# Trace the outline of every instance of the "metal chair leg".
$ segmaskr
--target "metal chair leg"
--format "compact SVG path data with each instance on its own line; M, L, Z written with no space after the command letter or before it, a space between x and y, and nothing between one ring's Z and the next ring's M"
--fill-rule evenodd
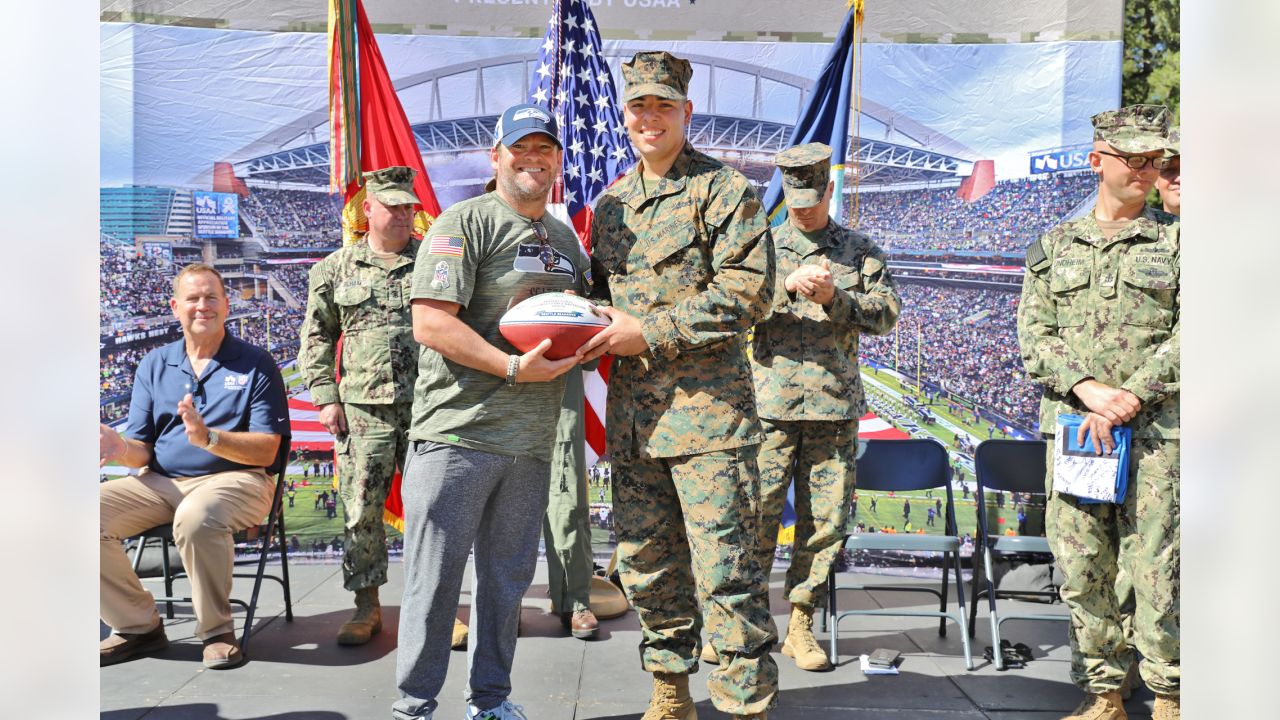
M969 636L963 631L966 623L966 605L963 593L963 584L962 569L959 551L951 553L955 568L956 578L957 603L960 614L960 623L962 630L961 636L967 670L974 670L974 664Z
M168 549L168 542L161 538L159 538L166 598L171 598L174 596L173 589L173 576ZM165 605L167 619L174 619L173 601L166 600Z
M284 518L283 508L281 506L277 525L280 543L281 571L286 614L286 622L292 622L293 618L290 583L288 571L288 560L287 555L288 551Z
M940 598L940 606L939 611L945 614L948 596L949 574L949 566L946 556L951 553L944 553L943 562L943 574ZM939 619L939 636L946 638L947 623L947 619L943 617ZM960 576L957 576L958 581Z
M837 595L835 579L835 574L833 571L828 578L828 597L827 601L829 614L831 619L829 633L829 660L833 666L837 664L838 659L837 650L838 628L838 620L836 595Z
M1000 671L1005 670L1002 651L997 607L996 602L996 590L994 584L992 572L993 568L990 547L984 548L984 565L987 575L988 594L993 656L996 669Z

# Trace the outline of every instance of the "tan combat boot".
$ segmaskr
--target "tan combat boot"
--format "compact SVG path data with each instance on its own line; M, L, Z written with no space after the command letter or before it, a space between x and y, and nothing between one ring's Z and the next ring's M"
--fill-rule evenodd
M451 639L451 649L458 650L466 647L468 639L469 631L468 626L459 619L455 618Z
M356 610L351 620L342 625L337 637L338 643L342 645L361 645L369 642L372 636L380 632L382 626L378 587L361 588L355 592Z
M1080 704L1071 715L1067 716L1062 720L1127 720L1128 716L1124 709L1119 689L1105 693L1089 694Z
M787 636L782 646L782 653L786 656L794 658L799 669L809 671L819 671L830 670L832 666L826 654L818 643L812 632L812 620L813 608L793 604L787 632Z
M688 690L688 675L657 672L653 676L654 680L652 693L649 705L641 720L697 720L696 708Z
M1157 694L1153 709L1152 720L1180 720L1180 697L1176 696L1161 695Z

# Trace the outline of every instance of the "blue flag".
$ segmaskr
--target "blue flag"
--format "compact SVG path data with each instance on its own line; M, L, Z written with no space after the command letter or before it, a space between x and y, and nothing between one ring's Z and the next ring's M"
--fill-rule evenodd
M788 148L815 141L825 143L832 148L832 172L837 184L833 197L841 198L844 165L849 143L849 125L852 100L852 56L856 9L850 9L826 59L808 102L789 139ZM787 218L783 201L781 173L775 168L762 204L773 226L781 224Z

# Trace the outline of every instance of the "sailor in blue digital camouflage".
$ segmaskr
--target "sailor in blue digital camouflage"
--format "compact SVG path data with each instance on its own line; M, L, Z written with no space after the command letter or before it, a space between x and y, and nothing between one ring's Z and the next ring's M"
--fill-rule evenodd
M782 651L805 670L828 670L832 665L812 634L813 609L825 602L826 580L842 542L855 480L858 421L867 409L858 363L860 334L884 335L893 329L901 308L884 252L866 235L838 224L829 217L834 183L830 180L831 148L820 142L785 149L774 160L780 168L789 221L773 230L777 280L771 314L753 332L752 359L758 410L766 435L759 457L762 491L761 564L766 574L771 570L781 515L793 477L796 518L792 560L786 575L785 596L791 603L790 620Z
M1046 532L1064 576L1061 594L1071 613L1072 680L1088 694L1071 718L1110 719L1126 717L1119 689L1135 656L1123 632L1116 582L1119 567L1131 579L1135 598L1133 639L1141 656L1141 679L1157 694L1153 718L1178 718L1180 689L1179 596L1180 528L1179 477L1180 226L1175 216L1145 207L1145 198L1169 160L1164 154L1170 115L1164 106L1138 105L1094 115L1094 145L1088 161L1099 178L1098 203L1088 216L1057 225L1028 248L1022 297L1018 312L1018 333L1024 364L1031 378L1043 385L1040 426L1049 441ZM1123 424L1133 429L1134 443L1129 462L1129 490L1122 504L1087 504L1070 495L1053 491L1052 453L1058 413L1078 413L1085 418L1080 434L1098 452L1111 452L1111 427Z
M587 361L606 351L615 355L608 392L606 434L613 465L613 491L622 583L642 625L641 667L655 676L652 699L643 720L681 720L697 716L688 691L688 674L696 671L700 633L705 622L708 636L724 661L709 677L710 696L717 709L734 716L763 717L776 700L777 667L768 653L776 640L759 553L757 448L763 437L757 414L745 333L768 313L774 289L774 261L767 221L750 182L738 172L691 147L684 134L693 109L687 97L691 65L665 52L641 52L624 65L624 125L641 159L637 166L598 198L593 225L593 297L604 303L613 323L585 346ZM700 612L699 597L710 598Z
M344 586L355 593L356 613L338 632L339 644L361 645L382 629L378 589L387 579L387 554L383 510L398 462L404 457L419 347L413 337L408 293L419 242L411 237L414 205L419 202L412 189L415 170L396 165L364 174L364 211L369 220L369 231L360 241L337 250L313 266L309 274L309 292L297 364L319 410L319 420L336 438L337 474L345 515L343 571ZM337 357L338 339L342 339L341 359Z

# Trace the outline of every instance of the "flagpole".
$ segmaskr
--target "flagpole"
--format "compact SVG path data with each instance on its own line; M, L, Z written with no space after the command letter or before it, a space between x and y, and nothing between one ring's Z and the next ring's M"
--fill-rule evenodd
M860 137L860 118L861 36L864 13L864 0L847 0L847 7L854 12L853 38L850 47L850 60L848 64L848 80L851 88L850 97L851 103L849 125L850 142L848 148L848 157L841 161L842 168L837 186L845 224L854 229L859 227L859 200L857 192L860 176L860 168L858 162ZM852 190L847 197L843 193L844 180L849 170L846 161L852 166L853 174Z

